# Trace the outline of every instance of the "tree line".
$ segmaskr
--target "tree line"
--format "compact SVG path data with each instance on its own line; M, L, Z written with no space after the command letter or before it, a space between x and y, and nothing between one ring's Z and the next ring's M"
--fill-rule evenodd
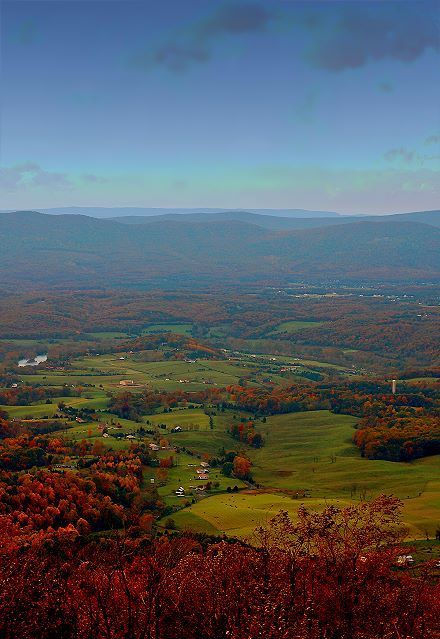
M301 507L295 524L282 512L256 533L256 543L252 545L236 540L222 540L194 534L167 534L157 538L117 536L87 538L84 532L69 525L54 534L29 537L15 524L0 516L0 635L6 639L147 639L220 639L293 639L420 639L435 638L439 630L439 586L434 562L424 564L411 571L396 567L398 556L408 551L401 546L403 532L399 524L399 501L389 497L380 497L373 501L341 509L330 505L320 515Z

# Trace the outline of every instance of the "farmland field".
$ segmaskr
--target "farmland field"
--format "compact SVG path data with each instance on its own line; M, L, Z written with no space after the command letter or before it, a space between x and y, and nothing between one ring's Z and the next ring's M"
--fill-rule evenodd
M256 481L265 487L269 487L282 491L306 491L307 498L299 500L312 507L317 504L355 501L360 498L370 498L381 493L394 494L403 501L405 522L410 526L410 537L421 538L427 530L432 537L440 519L440 467L438 457L431 457L405 464L383 461L368 460L360 457L358 449L352 444L353 425L357 420L350 416L330 414L327 410L303 413L290 414L268 418L262 430L267 442L263 448L249 453L253 463L253 474ZM247 535L257 520L250 514L259 502L252 494L243 501L235 501L238 496L232 495L226 500L227 506L217 497L208 499L212 504L198 504L189 510L201 520L205 516L210 525L221 522L222 512L228 513L235 506L252 520L252 524L236 526L235 534L241 534L245 527ZM289 504L293 513L297 507L298 500L285 496L282 503ZM277 492L276 497L258 496L266 504L277 503L280 496ZM226 530L226 526L218 530Z
M183 529L195 525L200 532L208 532L214 529L216 533L252 539L255 528L267 525L270 519L282 511L286 511L294 519L303 500L295 500L281 493L255 493L251 491L244 491L237 494L223 494L206 498L187 509L181 511L175 515L176 524ZM323 499L309 499L305 503L312 510L321 510L328 502ZM341 506L349 504L348 500L335 499L332 503Z
M239 383L243 378L250 384L262 384L267 379L284 385L289 379L297 379L303 371L313 371L321 367L339 368L327 363L288 357L279 357L259 356L252 354L242 354L232 359L185 361L166 360L162 361L142 361L136 354L118 353L119 354L92 355L75 359L69 372L63 371L38 371L22 372L23 379L32 383L51 384L87 384L102 385L105 390L114 390L122 380L130 379L137 385L164 390L200 390L209 386L225 386ZM299 371L280 374L282 367L296 365Z
M267 443L264 447L250 453L253 463L255 479L265 485L292 490L307 489L313 496L326 497L332 496L347 497L363 494L370 496L384 489L403 499L415 498L424 488L428 480L440 480L440 467L436 468L436 458L427 458L409 463L399 463L361 458L358 450L352 443L353 427L357 420L353 416L332 414L328 411L312 411L269 417L262 430Z
M394 494L403 501L405 522L409 527L409 537L422 538L427 534L432 537L440 520L440 468L437 456L401 463L362 458L352 439L357 418L324 410L273 415L256 422L256 428L263 437L265 445L258 449L249 448L234 440L228 432L232 424L252 417L243 410L228 409L214 413L210 420L206 407L197 404L177 406L165 412L160 409L136 421L118 417L108 411L109 396L124 391L140 393L145 389L172 392L178 390L193 391L244 383L250 388L264 387L268 382L282 386L300 380L302 371L330 370L344 376L344 369L330 363L287 356L235 352L233 358L188 360L163 359L163 351L149 351L150 362L138 353L121 352L72 358L69 367L52 370L46 368L20 370L21 380L26 383L57 387L82 387L81 397L61 395L25 406L0 406L12 419L51 419L58 411L59 401L78 410L85 408L98 411L97 418L80 424L70 420L65 433L71 441L101 441L105 447L117 450L127 449L132 441L127 436L148 444L158 438L166 439L173 452L159 451L158 460L173 454L173 466L167 470L165 480L158 478L156 469L145 469L146 480L154 479L160 496L168 506L178 510L173 514L177 527L249 537L256 526L268 520L282 508L294 517L301 502L316 510L328 503L348 504L383 493ZM210 481L218 485L202 495L194 491L194 458L187 454L216 458L220 451L240 450L251 460L253 481L261 488L253 490L237 478L224 476L219 468L213 469ZM169 324L169 330L190 329L191 325ZM185 500L174 493L181 485L185 488ZM109 435L104 441L99 423L107 427ZM109 337L108 333L94 333L95 340ZM117 341L127 335L115 332L110 336ZM142 428L154 431L155 435L139 433ZM157 324L149 327L153 333L161 325ZM120 385L123 380L129 380L129 386ZM229 492L236 485L240 492Z
M97 376L101 372L113 375L112 383L117 376L118 380L129 378L142 385L149 385L159 389L168 390L175 390L185 388L196 390L202 389L207 385L215 385L222 386L237 383L240 378L245 375L251 375L257 368L256 364L248 363L232 362L221 360L197 360L197 362L177 361L164 361L146 362L138 361L135 356L124 353L119 356L111 355L105 355L85 358L77 361L76 366Z
M166 332L170 332L187 335L191 335L192 325L191 323L168 323L164 324L152 324L147 326L142 330L142 334L150 334Z

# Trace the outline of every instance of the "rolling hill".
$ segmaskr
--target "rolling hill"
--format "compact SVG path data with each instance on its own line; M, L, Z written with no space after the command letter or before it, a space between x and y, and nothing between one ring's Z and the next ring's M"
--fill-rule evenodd
M310 228L286 228L283 224L295 222L274 217L277 228L269 227L267 220L254 221L261 216L249 213L237 218L213 214L209 216L185 216L185 223L170 216L153 218L147 223L137 224L78 215L49 215L29 211L0 214L0 284L4 286L22 285L145 286L184 284L194 287L211 283L258 282L271 284L286 283L294 278L318 281L334 279L372 281L434 280L440 275L440 227L414 221L408 215L394 216L372 220L363 218Z

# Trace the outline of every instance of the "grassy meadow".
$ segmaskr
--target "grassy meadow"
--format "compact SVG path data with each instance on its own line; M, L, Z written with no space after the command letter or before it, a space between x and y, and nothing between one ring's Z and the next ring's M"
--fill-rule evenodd
M253 463L252 470L255 481L266 488L273 488L276 492L268 496L249 494L238 500L242 495L228 495L224 498L210 497L211 505L198 504L189 508L192 513L202 520L206 518L210 526L223 521L218 531L227 532L230 527L235 530L234 534L240 536L246 527L246 534L258 524L260 499L265 506L264 517L278 509L280 495L287 511L295 513L301 501L312 508L327 503L348 503L363 498L370 498L382 493L393 494L402 499L404 519L409 528L409 537L424 538L426 530L432 538L440 521L440 466L438 457L429 457L405 464L361 458L357 449L352 443L353 426L357 420L350 416L333 414L325 410L269 417L259 428L265 437L265 447L248 453ZM231 513L235 513L235 505L241 514L245 513L248 518L248 524L238 526L229 521ZM306 491L307 498L295 498L294 491ZM176 522L184 526L185 515L180 512ZM212 512L218 513L213 518Z
M223 534L252 540L256 528L260 526L266 526L270 520L281 511L287 511L293 520L296 516L299 508L303 500L295 500L285 494L274 492L261 492L246 490L239 493L229 493L208 497L202 500L189 508L176 513L173 517L180 528L193 528L200 532L210 532L214 534ZM328 503L323 499L308 499L305 504L312 510L320 511ZM349 500L333 499L332 503L342 506L349 504Z

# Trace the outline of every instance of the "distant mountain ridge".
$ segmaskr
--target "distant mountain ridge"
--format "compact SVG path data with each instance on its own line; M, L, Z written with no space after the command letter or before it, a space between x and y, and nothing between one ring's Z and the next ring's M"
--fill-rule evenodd
M202 213L174 214L168 214L153 216L131 216L108 218L126 224L148 224L158 221L177 221L183 223L193 222L206 223L230 221L235 220L249 223L269 229L276 230L286 230L303 229L351 223L361 221L387 222L392 221L400 222L407 221L420 222L440 227L440 211L430 211L378 216L345 216L331 217L330 213L327 217L278 217L274 215L257 214L247 211L223 211L216 213L206 214Z
M121 218L129 216L149 217L153 216L172 215L208 215L222 213L229 213L242 212L242 209L209 208L159 208L137 207L79 207L72 206L68 207L48 208L40 208L32 209L38 212L53 215L64 215L68 214L83 215L98 218ZM243 210L250 213L282 217L302 217L306 218L315 217L339 217L340 213L325 211L318 211L299 209L255 209L252 208ZM2 210L0 213L6 213L13 212L13 210Z
M206 223L236 220L258 225L264 228L275 230L304 229L358 221L389 221L393 219L400 221L408 220L426 223L440 228L440 211L436 210L405 213L394 213L383 215L376 215L356 214L350 215L327 211L321 211L298 209L232 209L210 208L177 208L173 209L136 207L61 207L49 209L35 209L35 212L51 215L81 215L101 219L106 219L127 224L148 224L158 221L170 221ZM13 213L13 210L2 210L0 214Z
M195 288L207 283L261 282L275 285L298 279L320 281L335 279L365 281L432 281L440 277L440 230L438 222L439 212L407 214L370 219L356 218L353 222L342 219L313 228L286 228L282 226L294 221L276 218L273 223L282 225L277 228L265 227L270 221L250 222L260 216L247 213L242 220L223 217L186 217L184 222L171 216L159 216L146 223L134 224L79 215L50 215L29 211L0 214L0 286L20 285L33 286L158 286L184 283ZM429 220L433 223L415 221L411 218Z

